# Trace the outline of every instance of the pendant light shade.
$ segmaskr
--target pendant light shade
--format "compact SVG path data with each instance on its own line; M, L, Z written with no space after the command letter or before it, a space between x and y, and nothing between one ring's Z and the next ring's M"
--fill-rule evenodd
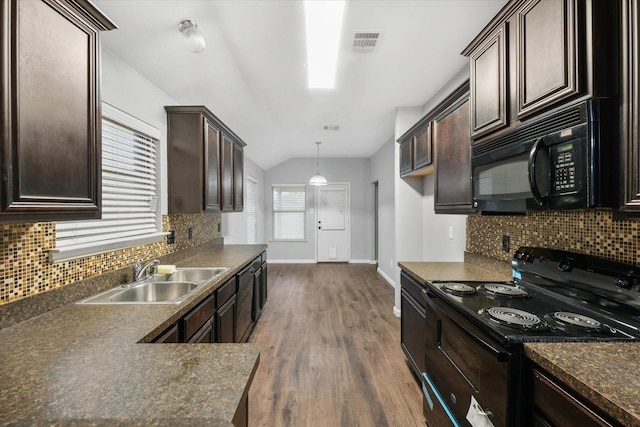
M317 146L317 155L316 170L316 174L309 180L309 184L314 186L318 186L327 185L327 181L325 177L320 174L319 167L319 149L321 142L314 142Z
M198 31L197 25L194 21L190 20L185 20L180 23L179 27L179 31L181 32L183 41L186 47L190 50L195 53L199 53L203 51L206 47L206 43L204 38L199 30Z

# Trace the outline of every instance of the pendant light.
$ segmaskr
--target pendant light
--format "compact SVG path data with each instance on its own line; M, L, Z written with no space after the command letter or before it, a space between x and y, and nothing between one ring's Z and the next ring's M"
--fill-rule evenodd
M190 20L183 20L180 24L178 28L182 35L183 42L188 49L195 53L199 53L203 51L206 47L206 43L204 38L200 31L198 30L197 25L194 21Z
M321 142L314 142L317 146L317 155L316 170L316 174L309 180L309 184L314 186L318 186L327 185L327 181L325 177L320 174L319 167L319 150Z

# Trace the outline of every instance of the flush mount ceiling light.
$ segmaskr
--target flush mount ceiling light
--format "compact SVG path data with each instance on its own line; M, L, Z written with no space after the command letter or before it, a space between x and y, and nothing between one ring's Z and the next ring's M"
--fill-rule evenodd
M327 181L325 177L320 174L319 169L319 149L321 142L314 142L317 146L317 157L316 168L317 170L315 175L309 180L309 184L314 186L318 186L327 185Z
M335 78L339 45L342 28L345 2L336 0L306 0L304 4L305 9L307 53L308 86L312 89L333 89L335 85Z
M196 53L202 52L206 48L206 43L204 38L199 30L198 31L197 25L194 21L190 20L183 20L179 26L179 31L181 32L183 41L186 47L193 52Z

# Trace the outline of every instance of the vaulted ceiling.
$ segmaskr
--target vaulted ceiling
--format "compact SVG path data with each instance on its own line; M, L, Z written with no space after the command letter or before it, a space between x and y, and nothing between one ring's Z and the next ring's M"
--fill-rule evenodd
M315 156L315 141L322 141L321 157L369 157L394 136L394 118L397 107L421 106L469 61L459 54L507 1L503 0L349 0L346 5L335 90L311 90L307 88L306 53L303 2L298 0L210 0L196 1L174 0L94 0L95 4L117 24L120 29L103 34L103 46L179 103L206 105L247 143L245 154L265 170L290 158ZM188 51L183 45L177 25L185 19L196 21L206 40L206 50L198 54ZM358 51L352 47L355 32L381 32L377 46L371 51ZM325 126L339 126L339 130L324 130Z

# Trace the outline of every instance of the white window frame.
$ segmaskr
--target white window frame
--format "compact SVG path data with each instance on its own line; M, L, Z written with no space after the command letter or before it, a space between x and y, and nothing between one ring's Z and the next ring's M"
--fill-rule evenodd
M247 231L247 244L256 244L258 241L258 180L250 176L247 176L246 181L246 200L245 205L246 209ZM250 200L250 194L253 194L253 200ZM253 240L249 238L253 233ZM250 192L250 187L254 189Z
M306 208L307 188L305 184L273 184L271 192L271 205L272 209L271 222L271 241L276 242L307 242L307 217ZM276 213L302 213L303 217L303 236L299 238L284 238L275 235L276 231L275 223L276 221ZM298 188L304 191L304 202L302 208L294 209L275 209L274 202L274 189L286 187Z
M90 256L112 251L155 242L162 241L168 233L162 232L162 217L160 209L161 204L159 199L161 178L160 167L160 130L108 104L102 102L102 119L106 119L122 126L127 127L157 140L155 145L156 155L156 196L151 198L150 203L151 212L155 211L155 230L148 232L147 234L104 241L98 241L90 243L79 243L49 250L50 262L58 262ZM89 220L83 221L67 221L55 224L58 230L58 224L67 231L71 228L77 227L78 229L85 228Z

